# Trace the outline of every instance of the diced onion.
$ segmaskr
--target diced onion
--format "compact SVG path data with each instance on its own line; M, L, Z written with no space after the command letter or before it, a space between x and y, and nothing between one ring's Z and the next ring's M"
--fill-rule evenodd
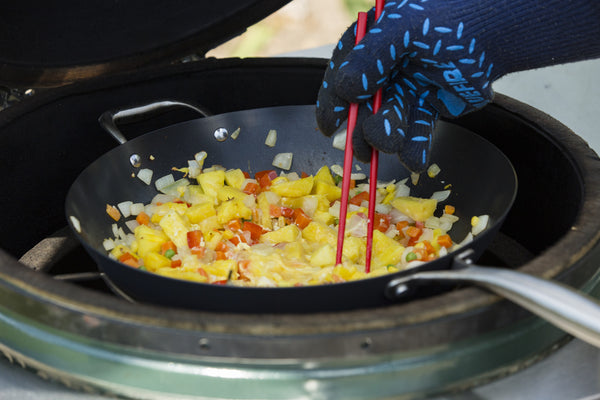
M411 173L411 180L412 184L416 186L417 185L419 180L420 174L416 173Z
M331 171L335 174L339 176L343 176L343 167L337 164L331 166Z
M124 218L128 218L131 214L131 205L133 204L132 201L123 201L125 202L118 203L117 206L119 210Z
M237 139L241 130L241 128L239 127L231 133L230 137L235 140L236 139Z
M270 147L274 147L276 143L277 139L277 131L273 129L270 129L268 133L265 142L265 144Z
M334 136L332 146L337 149L344 151L345 149L345 144L347 133L348 132L344 129L338 133Z
M194 156L195 161L197 162L201 170L203 167L204 162L207 157L207 153L205 151L201 151L197 153Z
M483 215L479 216L477 221L475 225L473 226L472 227L471 233L475 236L481 233L487 227L489 219L489 215Z
M147 185L150 185L152 179L153 171L149 169L144 168L139 170L137 176L139 179Z
M191 179L192 178L196 178L201 172L201 168L199 163L195 160L188 160L188 173Z
M130 208L131 215L132 215L136 216L140 214L140 212L144 211L144 204L142 203L133 203Z
M162 191L162 189L174 183L175 182L174 178L172 174L168 174L164 176L159 178L155 181L155 186L158 191Z
M105 239L102 244L105 251L109 251L115 248L116 245L115 244L113 240L109 238L110 239Z
M176 197L176 196L165 194L160 193L156 195L155 195L151 202L153 204L161 203L165 203L173 201Z
M433 178L438 175L441 170L439 166L438 165L434 163L435 164L431 164L427 170L427 173L430 178Z
M132 232L134 232L135 228L136 228L140 225L139 224L135 219L133 219L125 222L125 224L129 229Z
M158 190L162 192L162 193L171 195L175 196L179 196L183 192L184 188L190 184L189 180L185 178L182 178L169 184ZM159 182L157 179L157 183Z
M442 191L437 191L432 194L431 199L434 199L438 201L439 202L445 201L450 196L451 192L450 190L444 190Z
M293 153L279 153L275 155L272 164L274 166L285 170L289 170L291 168L293 156Z
M351 179L356 181L360 181L361 180L366 179L366 175L363 173L352 173L351 175Z

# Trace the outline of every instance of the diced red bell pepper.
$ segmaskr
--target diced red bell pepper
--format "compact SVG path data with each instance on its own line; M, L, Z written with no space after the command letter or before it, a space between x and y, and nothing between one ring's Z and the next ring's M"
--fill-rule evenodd
M139 263L138 261L131 253L127 252L127 253L122 254L118 259L120 262L127 265L135 268L139 267Z
M232 231L239 231L241 228L242 227L241 222L239 219L233 219L226 223L228 229Z
M373 228L382 232L385 233L388 229L390 227L391 219L390 215L375 212L374 216L373 227Z
M362 192L356 195L349 200L349 203L360 207L363 201L367 201L368 203L369 197L369 193L365 191Z
M307 226L309 225L312 220L302 209L298 208L294 210L294 221L297 226L301 229L303 229Z
M258 241L263 233L268 232L261 225L247 221L244 221L242 230L250 232L250 236L253 241Z
M203 236L202 231L198 230L194 230L192 231L188 231L187 234L187 238L188 246L190 249L196 247L200 247L202 244L203 240Z
M259 191L260 187L258 183L252 182L248 182L245 186L243 190L244 193L249 194L257 194Z

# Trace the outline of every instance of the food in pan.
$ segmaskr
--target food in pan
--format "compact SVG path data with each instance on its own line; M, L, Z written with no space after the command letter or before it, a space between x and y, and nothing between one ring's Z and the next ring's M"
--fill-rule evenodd
M406 181L379 183L374 228L371 272L365 273L365 256L367 225L368 183L355 183L350 195L342 264L335 265L340 192L338 176L325 165L314 175L291 173L278 173L274 170L261 171L251 176L239 169L226 170L221 165L190 173L190 167L179 170L191 175L175 181L171 174L155 181L161 192L148 204L124 202L115 207L110 206L110 214L114 219L114 208L127 219L126 224L133 233L128 234L114 223L114 237L105 240L104 244L111 257L131 267L143 269L164 276L207 283L265 287L284 287L344 282L393 273L445 255L456 245L448 234L457 217L452 206L448 204L438 206L448 195L449 191L435 193L432 198L412 197Z

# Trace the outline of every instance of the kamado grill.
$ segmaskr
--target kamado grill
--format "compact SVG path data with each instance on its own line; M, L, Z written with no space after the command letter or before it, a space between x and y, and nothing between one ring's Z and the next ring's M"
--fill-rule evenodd
M97 122L106 110L169 99L197 105L215 114L269 107L313 105L327 60L308 58L204 59L189 63L173 62L191 51L206 51L286 3L239 1L234 5L183 3L164 9L159 2L113 5L90 15L93 5L66 4L58 11L69 10L67 23L55 24L49 11L40 12L20 3L7 13L0 37L16 39L0 51L0 81L7 87L36 88L36 94L0 112L0 146L5 194L0 200L3 215L0 257L0 348L7 358L48 379L95 394L154 399L174 398L243 399L297 398L420 398L465 390L524 369L566 343L570 336L511 302L476 287L447 285L426 296L393 304L340 311L294 313L226 312L196 310L129 302L99 276L97 266L68 228L64 209L67 192L81 171L116 144ZM446 121L441 125L470 132L496 145L511 161L520 182L516 199L500 230L479 260L480 264L516 270L562 283L597 297L600 213L598 205L600 161L585 142L551 117L501 94L492 104L481 111L453 121ZM197 118L194 111L180 108L138 121L122 121L119 126L129 140L162 127ZM46 39L67 40L50 47L28 35L16 37L18 16L28 15ZM141 25L122 22L136 15ZM151 18L138 18L141 9ZM16 51L31 45L31 52Z

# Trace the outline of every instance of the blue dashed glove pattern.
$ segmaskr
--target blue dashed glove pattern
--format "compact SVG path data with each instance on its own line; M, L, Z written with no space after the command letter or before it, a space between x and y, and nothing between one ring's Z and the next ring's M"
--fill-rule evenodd
M355 23L345 32L334 50L318 95L317 108L317 122L323 134L330 135L336 132L347 118L349 103L361 103L353 136L354 155L357 159L367 162L370 158L372 146L385 153L396 153L407 168L414 172L422 172L428 167L433 130L439 117L454 118L482 108L493 99L491 83L507 73L561 62L561 57L534 54L544 50L543 41L553 39L548 36L530 41L529 47L519 45L519 32L512 28L504 37L497 25L510 27L510 23L529 21L528 6L539 16L540 10L555 8L545 19L561 19L560 3L552 0L523 2L513 8L510 1L462 0L402 0L387 2L379 19L374 22L374 10L369 11L367 33L359 44L355 45ZM377 114L372 114L372 96L382 87L382 104ZM552 48L566 61L576 60L578 55ZM511 44L519 50L512 52L504 50ZM537 21L531 17L531 25ZM592 22L599 16L595 13ZM565 41L561 33L559 40Z

